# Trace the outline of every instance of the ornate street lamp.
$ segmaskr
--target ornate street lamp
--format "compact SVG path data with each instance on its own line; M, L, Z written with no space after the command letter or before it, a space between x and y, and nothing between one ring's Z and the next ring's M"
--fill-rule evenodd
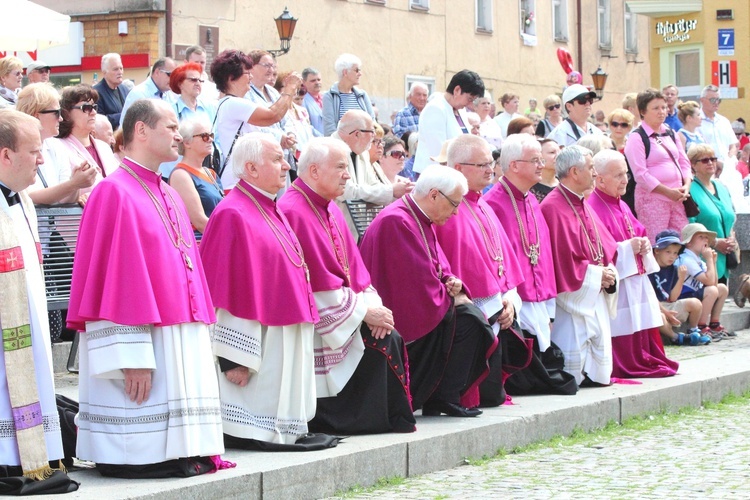
M296 24L298 20L291 15L286 7L279 17L275 18L276 25L281 44L279 50L267 50L275 57L277 57L288 53L290 49L290 41L293 35Z
M598 100L601 100L603 96L603 92L608 76L608 74L601 69L600 65L597 70L593 73L591 75L593 81L594 87L595 92Z

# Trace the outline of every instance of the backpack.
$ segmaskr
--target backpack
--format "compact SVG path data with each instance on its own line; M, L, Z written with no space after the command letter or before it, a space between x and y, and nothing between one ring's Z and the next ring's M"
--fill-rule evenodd
M649 156L650 152L650 142L649 137L640 124L634 131L640 136L644 144L645 156L646 160ZM674 132L669 126L666 133L657 135L662 136L667 136L671 137L672 141L676 144L676 140Z

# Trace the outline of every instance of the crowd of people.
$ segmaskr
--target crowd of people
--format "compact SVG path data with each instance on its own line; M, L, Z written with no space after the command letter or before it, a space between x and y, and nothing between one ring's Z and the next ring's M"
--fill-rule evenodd
M0 58L0 108L0 145L0 316L6 353L0 399L0 460L7 477L46 483L52 491L72 491L79 486L65 475L63 446L52 378L50 343L66 327L79 333L80 376L75 457L95 462L101 475L132 478L185 477L235 466L220 458L226 447L261 450L317 450L336 446L342 435L416 431L416 410L423 416L476 417L520 394L576 394L580 387L605 386L628 379L673 376L680 366L665 353L664 344L698 346L735 337L720 324L729 274L739 263L734 214L750 154L744 131L717 112L722 99L714 86L704 88L699 102L679 102L676 86L642 90L608 113L591 111L597 95L578 81L520 112L520 95L504 93L499 114L478 73L463 69L433 96L422 82L411 86L407 105L387 123L379 122L375 105L361 85L363 62L351 53L339 56L334 65L338 80L326 91L317 68L279 73L272 53L224 50L207 69L205 50L193 45L183 61L156 59L146 80L132 87L123 82L123 62L117 53L102 57L102 81L56 89L47 82L50 68L39 62L26 68L30 83L21 89L23 66L13 57ZM39 238L34 205L76 203L83 206L67 313L46 312L43 265L52 248ZM366 202L378 213L363 232L352 216L349 203ZM744 306L750 284L745 276L734 300Z

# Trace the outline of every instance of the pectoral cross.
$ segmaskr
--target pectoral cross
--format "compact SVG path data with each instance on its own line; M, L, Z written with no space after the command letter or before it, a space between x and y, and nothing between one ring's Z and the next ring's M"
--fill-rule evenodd
M503 274L504 270L504 266L501 264L499 264L498 267L498 275L500 278Z
M529 257L530 259L530 263L534 266L538 264L538 259L539 255L538 250L538 246L536 245L530 245L530 253Z
M307 283L310 283L310 276L309 269L306 263L303 263L303 266L305 273Z
M183 255L185 263L188 269L191 271L193 270L193 265L192 261L188 255L186 254L188 253L184 253Z

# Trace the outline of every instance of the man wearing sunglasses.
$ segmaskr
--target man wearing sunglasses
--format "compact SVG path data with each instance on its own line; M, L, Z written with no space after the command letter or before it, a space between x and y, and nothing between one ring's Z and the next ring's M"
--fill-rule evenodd
M579 84L574 84L565 89L563 96L563 101L568 117L549 134L548 138L553 140L563 147L575 144L581 137L592 134L599 135L603 132L589 122L588 119L592 113L592 107L596 94L584 86Z
M700 100L701 104L701 115L702 121L699 130L704 139L714 150L719 160L719 167L722 168L725 161L729 158L736 158L739 142L732 128L729 120L718 112L721 102L721 98L719 88L712 85L708 85L702 89Z
M157 59L153 65L149 76L146 80L134 87L126 97L120 117L120 125L122 125L127 110L137 99L163 99L166 91L170 90L169 83L171 72L175 69L176 65L173 59L166 57Z

